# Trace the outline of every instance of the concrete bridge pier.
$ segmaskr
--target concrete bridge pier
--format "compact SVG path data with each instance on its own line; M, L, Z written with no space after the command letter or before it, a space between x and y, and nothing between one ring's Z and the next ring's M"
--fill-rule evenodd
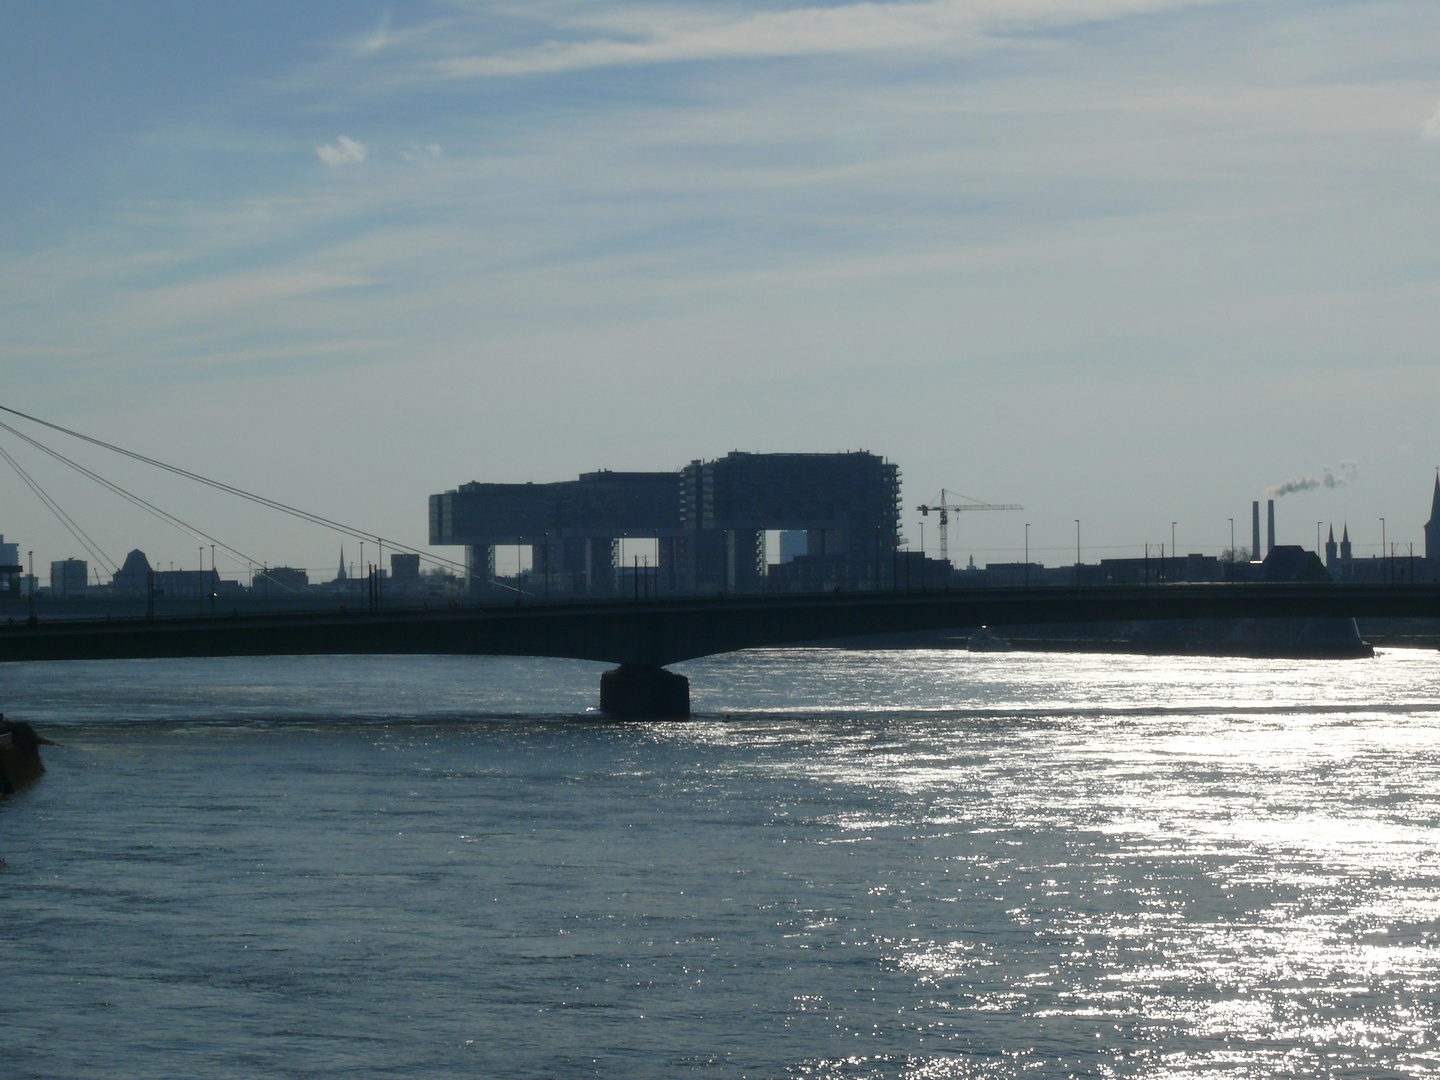
M659 667L623 664L602 674L600 685L600 706L602 711L618 719L677 719L690 717L689 684L687 678Z

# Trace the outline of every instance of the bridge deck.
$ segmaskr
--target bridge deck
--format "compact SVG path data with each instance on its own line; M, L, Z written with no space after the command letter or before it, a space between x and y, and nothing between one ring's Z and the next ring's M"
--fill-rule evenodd
M1049 587L901 593L834 593L541 603L437 609L408 608L375 612L335 611L130 619L41 621L0 627L0 661L302 654L445 654L554 656L651 667L737 649L886 633L992 626L1205 618L1440 617L1440 586L1297 584L1178 585Z

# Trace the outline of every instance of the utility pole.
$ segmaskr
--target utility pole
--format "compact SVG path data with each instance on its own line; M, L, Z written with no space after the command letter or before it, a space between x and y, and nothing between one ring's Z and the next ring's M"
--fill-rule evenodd
M1229 576L1232 584L1235 580L1235 571L1234 569L1236 557L1234 534L1234 520L1231 516L1229 519L1230 529L1230 572Z
M1073 519L1076 526L1076 552L1075 575L1075 583L1078 587L1080 583L1081 550L1080 543L1080 523L1079 519Z
M1028 531L1031 523L1025 523L1025 585L1028 589L1030 582L1030 565L1028 553Z

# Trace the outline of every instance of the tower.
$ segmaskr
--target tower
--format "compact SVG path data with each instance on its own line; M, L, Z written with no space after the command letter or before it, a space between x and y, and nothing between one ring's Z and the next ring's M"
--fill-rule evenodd
M1337 546L1333 531L1333 522L1329 529L1328 538L1325 545L1325 561L1326 567L1330 572L1332 577L1339 577L1339 572L1337 553Z
M1267 503L1268 524L1267 529L1267 555L1276 547L1275 535L1275 506L1274 499L1269 499Z
M1254 500L1252 507L1252 528L1253 534L1250 559L1257 562L1262 558L1260 547L1261 540L1260 519L1260 501Z
M1352 546L1348 534L1348 522L1343 527L1342 538L1339 547L1341 578L1346 581L1353 579Z
M1440 469L1437 469L1436 483L1432 497L1432 509L1430 519L1424 526L1425 542L1425 559L1430 560L1440 560Z

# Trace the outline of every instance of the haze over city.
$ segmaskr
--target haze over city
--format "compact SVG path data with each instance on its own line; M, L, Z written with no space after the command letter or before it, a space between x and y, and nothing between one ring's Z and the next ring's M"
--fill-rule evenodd
M1069 562L1081 518L1086 558L1135 554L1146 541L1213 553L1246 536L1250 502L1278 487L1281 540L1313 546L1316 521L1349 523L1359 557L1379 552L1381 516L1391 541L1419 546L1440 449L1435 443L1440 92L1434 57L1440 13L1433 3L1037 2L746 5L553 3L523 9L467 3L83 7L9 5L0 55L6 169L0 171L0 345L7 405L415 546L426 544L426 496L471 480L560 481L594 469L666 470L731 451L874 450L903 469L906 539L920 541L914 506L946 487L986 501L1024 504L1024 514L966 514L950 540L956 562L1018 559L1028 520L1032 558ZM232 543L294 565L334 568L338 540L53 439L58 448ZM140 546L156 564L194 564L194 543L0 437L115 559ZM45 560L83 553L6 467L0 532Z

